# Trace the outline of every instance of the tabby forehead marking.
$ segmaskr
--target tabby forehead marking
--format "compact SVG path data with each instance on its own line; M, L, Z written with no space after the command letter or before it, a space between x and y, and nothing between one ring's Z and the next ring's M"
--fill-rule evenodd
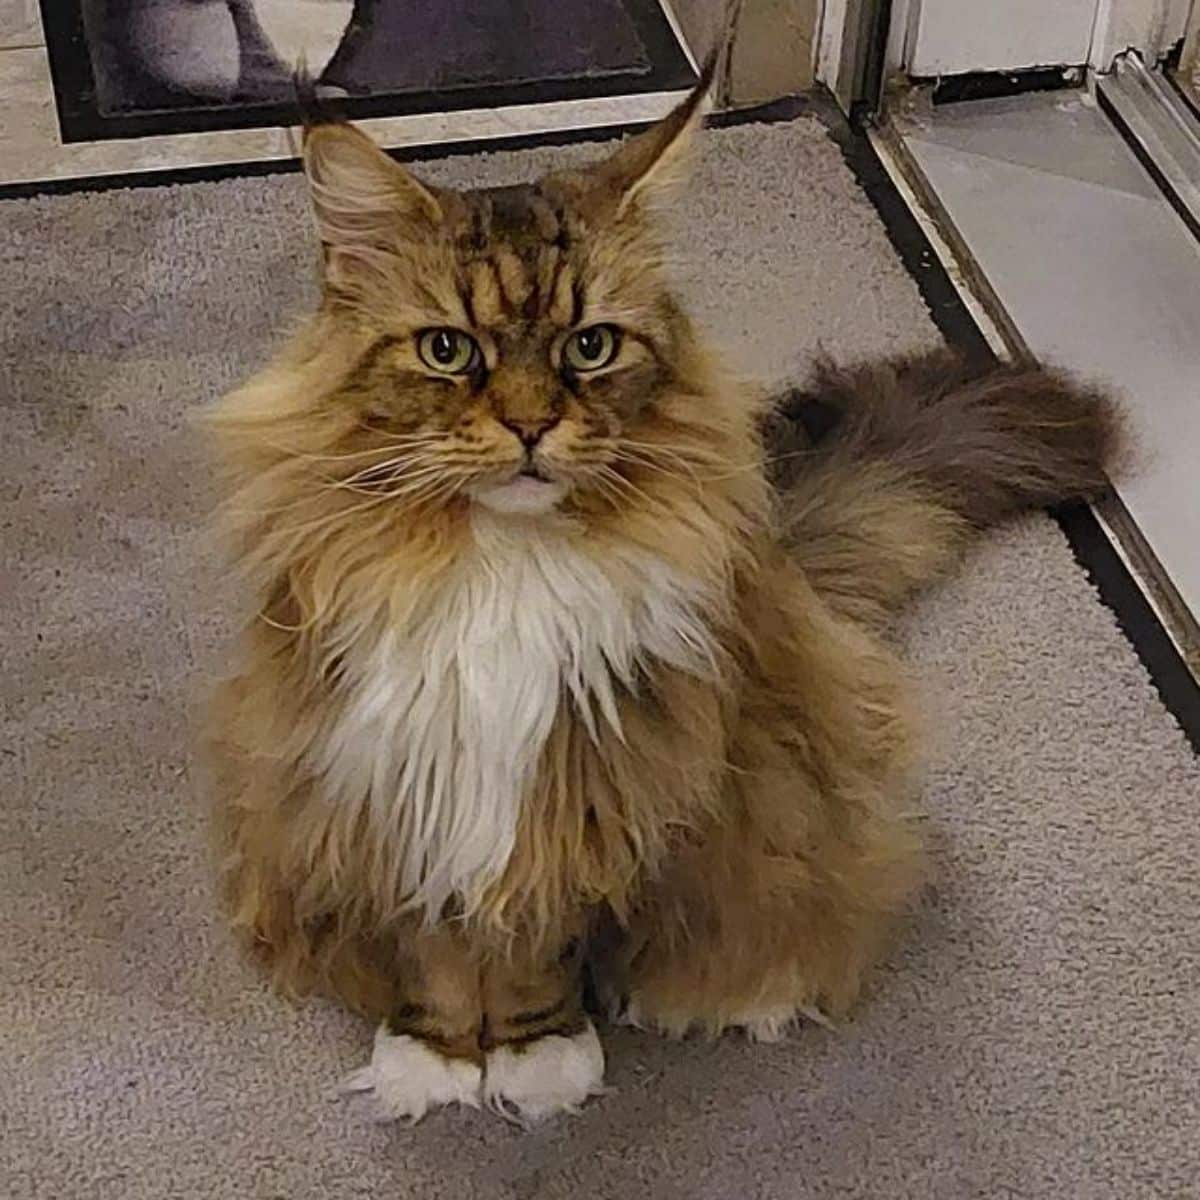
M510 310L522 308L531 293L533 284L524 262L508 245L501 245L496 248L494 259L496 271L503 296Z
M469 310L474 313L476 322L485 327L498 325L506 314L498 274L491 260L483 259L472 263L468 272L468 284L470 296Z
M572 324L580 309L577 278L567 259L570 240L565 214L534 186L517 186L472 195L467 234L461 239L470 256L464 279L463 305L476 324L487 326L546 315L560 325Z

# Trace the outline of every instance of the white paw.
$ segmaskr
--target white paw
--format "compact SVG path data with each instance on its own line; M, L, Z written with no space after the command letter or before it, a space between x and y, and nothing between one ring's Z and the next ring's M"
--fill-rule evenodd
M414 1123L420 1120L430 1108L455 1103L478 1108L482 1089L482 1069L467 1060L446 1058L418 1039L405 1035L391 1035L384 1024L377 1032L370 1064L351 1075L341 1086L341 1092L372 1092L384 1120L406 1118Z
M484 1095L489 1105L508 1118L524 1123L535 1123L559 1112L575 1112L590 1096L603 1092L604 1054L595 1028L589 1021L584 1031L572 1037L550 1035L520 1047L502 1046L490 1053L487 1059Z

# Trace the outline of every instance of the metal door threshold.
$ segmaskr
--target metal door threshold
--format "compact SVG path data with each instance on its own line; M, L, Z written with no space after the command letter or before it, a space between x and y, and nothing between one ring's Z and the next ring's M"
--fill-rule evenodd
M1096 79L1096 95L1102 109L1121 133L1159 185L1164 195L1195 235L1200 239L1200 119L1164 74L1148 69L1138 53L1130 51L1118 59L1112 72Z

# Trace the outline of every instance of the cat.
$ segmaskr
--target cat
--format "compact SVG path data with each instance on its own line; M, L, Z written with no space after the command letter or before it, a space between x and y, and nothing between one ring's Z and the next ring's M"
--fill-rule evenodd
M302 152L323 250L323 301L278 359L213 411L234 561L258 606L242 637L238 667L213 698L214 807L225 899L234 924L284 991L330 995L379 1024L372 1060L349 1084L372 1092L387 1116L417 1119L437 1104L487 1105L524 1122L575 1109L603 1087L604 1058L584 987L616 1018L672 1035L740 1029L769 1040L803 1015L842 1014L924 875L920 836L905 812L915 764L914 719L887 627L915 590L948 572L977 533L1025 508L1102 493L1121 438L1112 402L1055 373L1020 367L967 367L946 353L839 368L823 363L812 388L773 402L735 382L703 346L667 282L658 214L682 185L702 111L703 85L670 116L588 169L556 172L534 184L461 193L425 185L347 123L308 127Z

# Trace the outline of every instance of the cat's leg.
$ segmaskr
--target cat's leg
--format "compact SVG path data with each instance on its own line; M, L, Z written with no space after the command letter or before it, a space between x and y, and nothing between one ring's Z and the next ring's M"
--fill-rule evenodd
M448 928L414 930L402 943L393 974L392 1006L377 1030L370 1063L350 1077L343 1086L346 1091L372 1093L383 1116L417 1121L431 1108L454 1103L477 1107L483 1096L483 1020L480 961L461 932Z
M374 1092L384 1115L419 1119L430 1107L453 1102L477 1106L482 1096L482 1006L479 956L461 930L453 926L425 927L419 918L379 923L344 884L367 874L343 863L339 878L327 858L309 849L325 839L327 807L295 787L289 792L268 756L226 752L218 756L214 814L222 871L222 891L234 927L281 991L294 995L315 993L330 996L379 1025L371 1063L351 1079L351 1089ZM229 736L216 746L235 744Z
M703 843L682 853L644 897L614 955L605 963L605 988L617 1019L679 1037L692 1030L714 1035L739 1027L758 1040L775 1040L798 1018L822 1020L842 1014L858 995L863 976L920 875L916 837L899 823L806 841L801 831L793 844L737 821L710 828Z
M912 737L901 677L890 655L866 637L828 621L786 644L770 647L772 673L746 681L738 724L731 732L730 764L723 808L686 839L654 879L648 882L606 967L604 991L629 1020L678 1035L695 1028L712 1033L738 1025L757 1037L773 1037L800 1015L841 1014L857 996L864 973L922 877L923 861L916 826L904 812Z
M537 952L519 945L490 959L483 968L484 1044L486 1051L484 1094L488 1104L511 1119L531 1123L562 1112L576 1111L589 1097L602 1091L604 1057L598 1035L583 1006L583 931L564 946Z
M295 898L263 858L251 861L243 856L231 863L224 881L236 925L277 986L291 994L319 993L333 998L378 1023L371 1061L343 1084L346 1091L373 1092L382 1116L418 1120L431 1108L453 1102L477 1107L482 1096L480 961L460 935L449 928L428 930L415 921L384 929L356 927L345 912L298 916Z

